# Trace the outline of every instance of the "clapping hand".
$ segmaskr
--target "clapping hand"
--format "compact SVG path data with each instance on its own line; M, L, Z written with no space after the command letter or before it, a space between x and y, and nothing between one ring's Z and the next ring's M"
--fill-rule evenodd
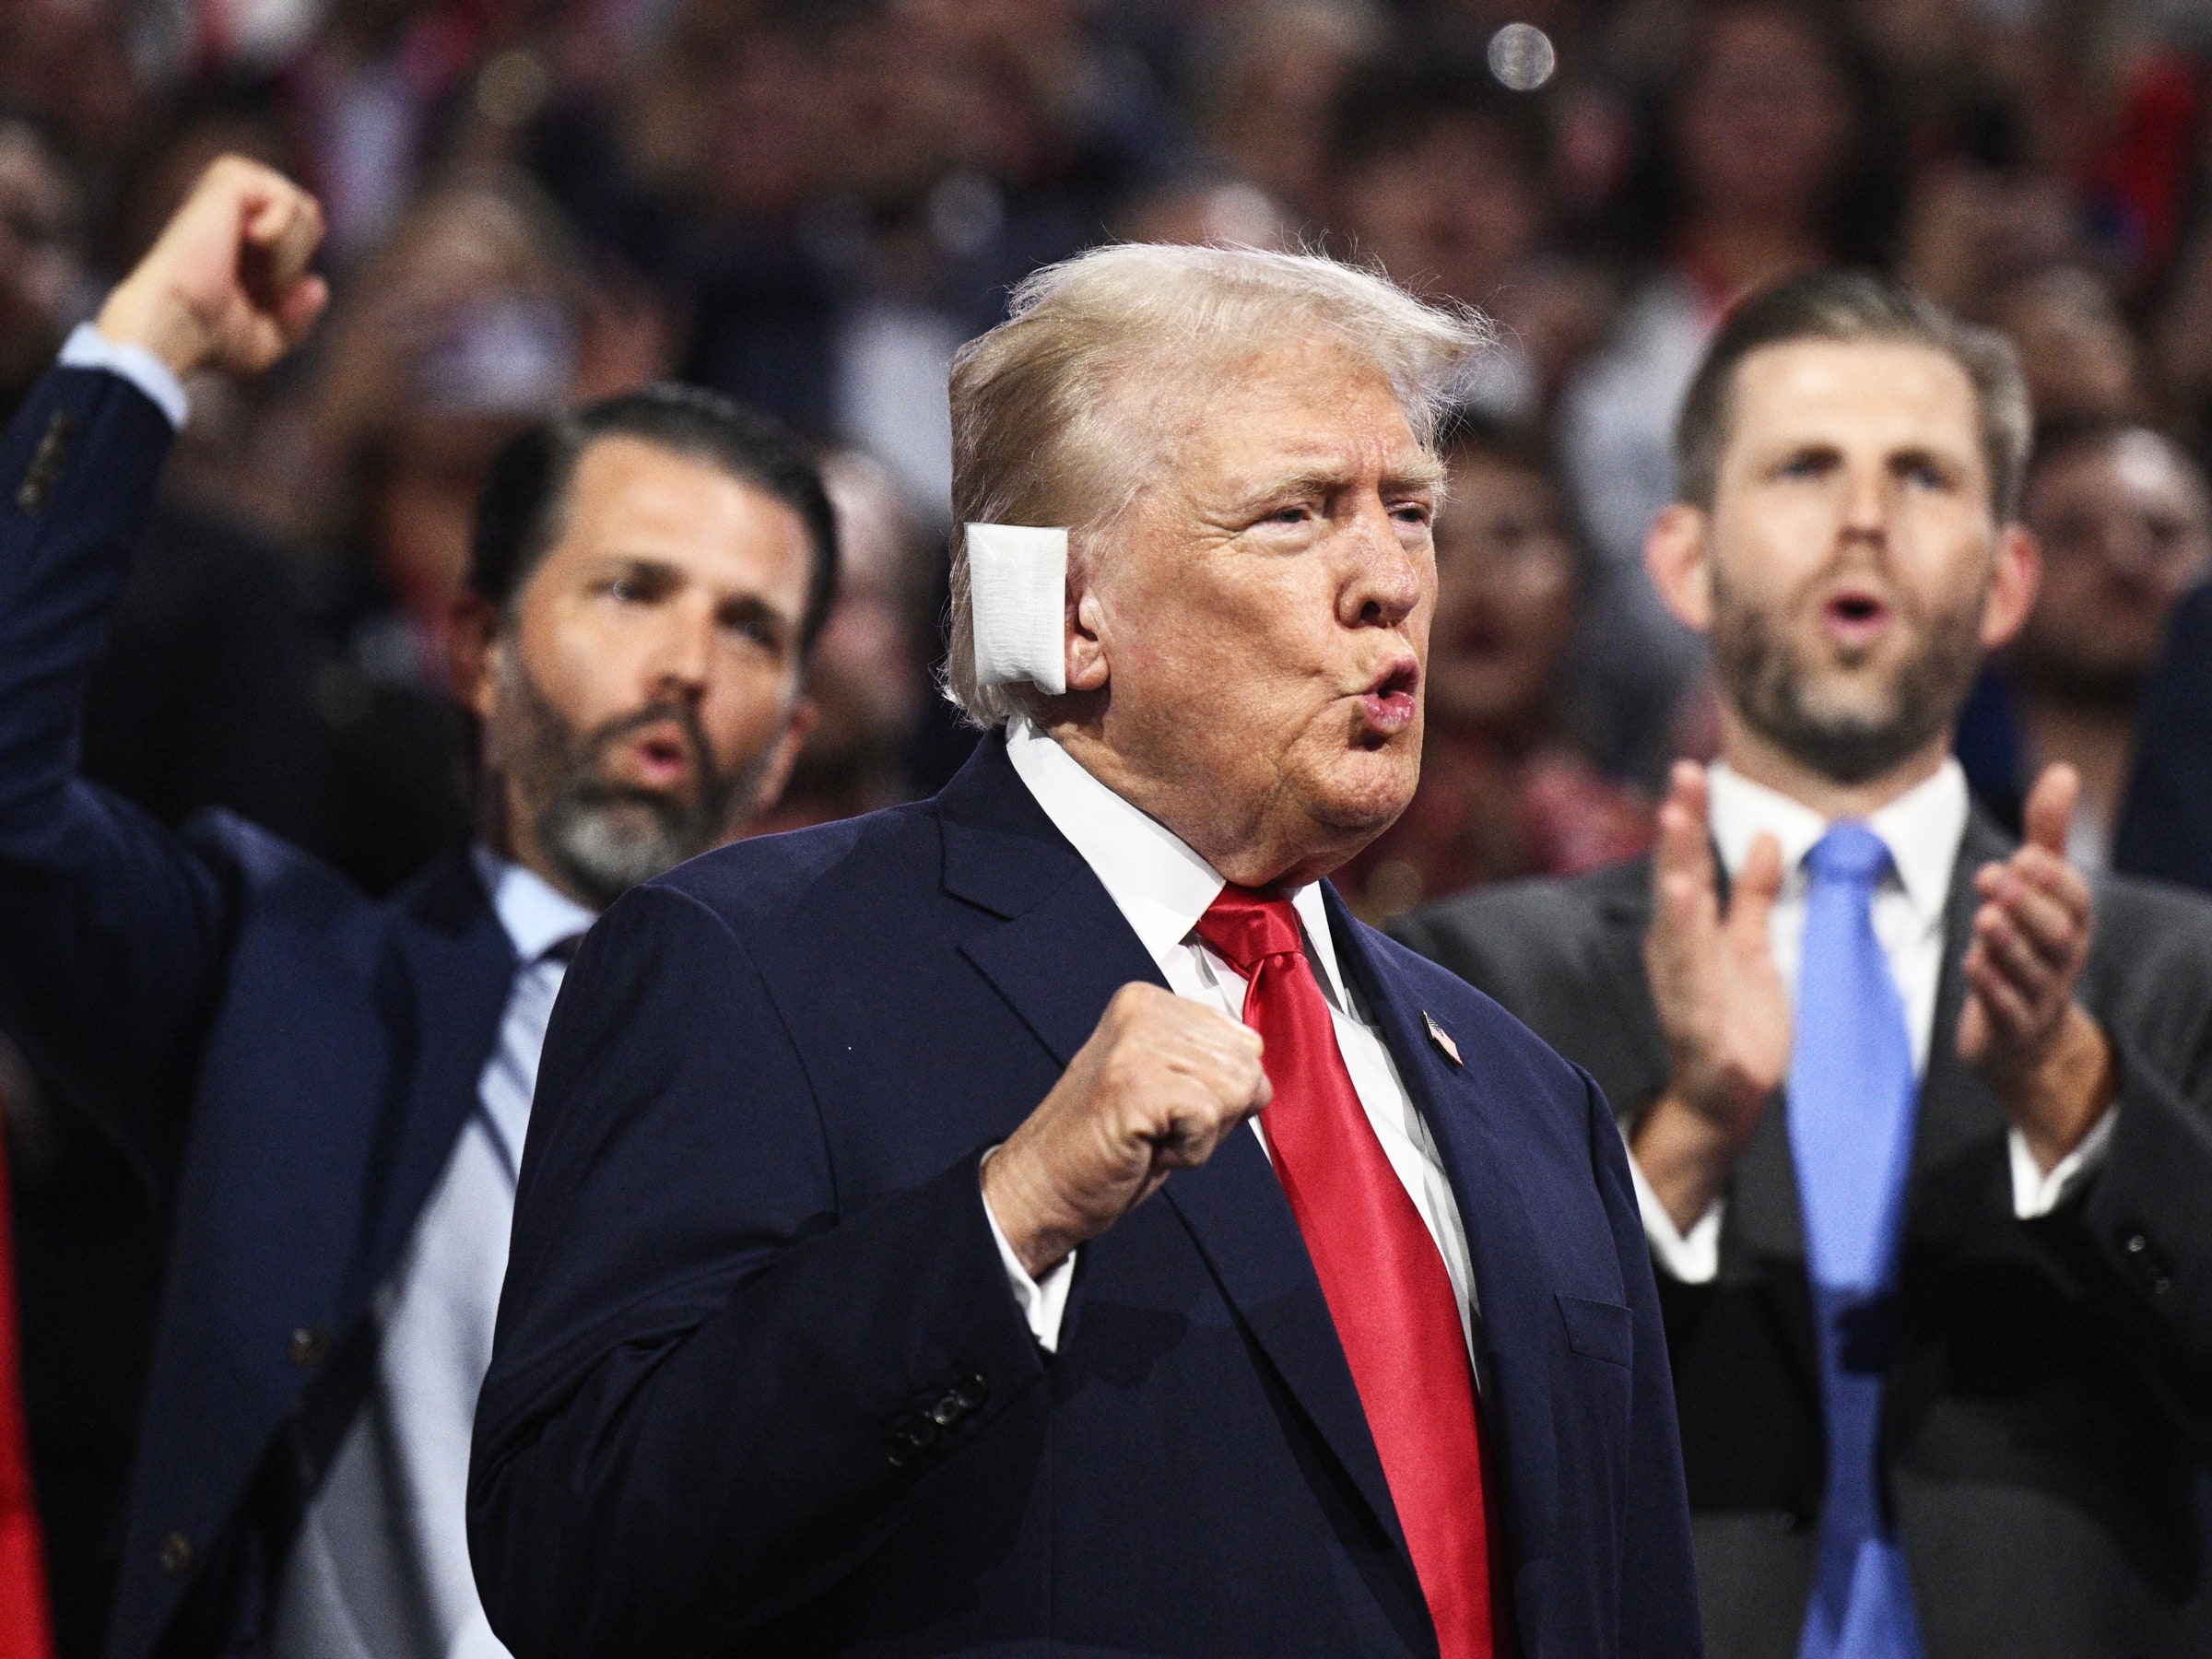
M2089 885L2066 859L2067 833L2080 788L2075 770L2062 764L2045 770L2025 805L2023 844L2010 858L1983 866L1974 878L1980 903L1963 968L1969 991L1958 1034L1959 1053L1980 1070L2043 1169L2051 1169L2078 1143L2112 1101L2115 1087L2111 1048L2101 1030L2074 997L2093 935Z
M1709 785L1704 768L1684 761L1675 766L1660 813L1653 863L1653 921L1643 947L1647 973L1669 1058L1669 1084L1638 1124L1634 1143L1638 1162L1678 1226L1688 1227L1710 1206L1788 1072L1793 1030L1789 998L1771 952L1769 919L1783 879L1779 847L1771 834L1756 837L1724 906L1709 830Z

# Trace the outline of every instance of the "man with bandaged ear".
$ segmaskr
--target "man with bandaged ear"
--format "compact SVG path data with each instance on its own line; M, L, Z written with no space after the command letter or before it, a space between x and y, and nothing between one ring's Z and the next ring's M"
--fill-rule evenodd
M1591 1081L1457 981L1354 922L1324 878L1391 823L1417 783L1440 465L1429 441L1443 394L1483 332L1368 275L1316 257L1120 245L1038 274L955 363L954 695L988 735L935 800L703 856L618 901L585 942L555 1011L524 1157L509 1275L471 1465L471 1547L491 1623L516 1655L1061 1653L1178 1655L1693 1655L1699 1649L1671 1386L1652 1274L1620 1137Z

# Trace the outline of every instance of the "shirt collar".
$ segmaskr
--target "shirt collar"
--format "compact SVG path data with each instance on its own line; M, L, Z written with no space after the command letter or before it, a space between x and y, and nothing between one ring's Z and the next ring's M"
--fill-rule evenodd
M1214 868L1171 830L1092 775L1053 739L1018 717L1007 727L1007 759L1041 808L1091 869L1163 973L1171 952L1182 946L1227 882ZM1348 1007L1319 883L1308 883L1289 895L1328 991L1339 1007Z
M487 889L499 920L524 966L535 963L556 946L588 930L597 917L594 912L564 895L535 872L504 858L480 844L472 849L472 861Z
M1898 882L1923 921L1933 925L1942 919L1947 902L1952 874L1970 814L1969 792L1962 770L1955 759L1947 759L1935 774L1873 814L1865 822L1889 850ZM1762 830L1776 837L1788 882L1797 883L1804 856L1826 832L1830 822L1806 805L1717 763L1710 769L1711 806L1710 825L1723 862L1732 877L1740 870L1754 838Z

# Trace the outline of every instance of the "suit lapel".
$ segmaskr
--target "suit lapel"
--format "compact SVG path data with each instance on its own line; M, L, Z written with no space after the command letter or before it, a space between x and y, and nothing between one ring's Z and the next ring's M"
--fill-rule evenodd
M1514 1161L1501 1135L1513 1100L1499 1089L1478 1053L1467 1053L1464 1068L1449 1069L1421 1025L1424 1010L1418 1008L1331 888L1326 890L1332 932L1340 964L1375 1022L1414 1105L1433 1136L1457 1206L1476 1283L1483 1423L1517 1561L1540 1560L1551 1552L1558 1486L1547 1378L1539 1359L1554 1349L1558 1317L1547 1274L1539 1269L1547 1253L1514 1173ZM1539 1629L1539 1608L1524 1605L1516 1609L1522 1630Z
M368 1189L374 1229L371 1244L348 1283L348 1302L371 1292L396 1263L477 1100L482 1072L492 1053L517 966L513 947L469 860L464 855L439 864L407 889L398 900L407 920L395 933L406 971L405 982L379 986L387 1006L387 1026L412 1049L394 1074L406 1080L391 1133L381 1138Z
M1006 919L1003 925L961 946L961 952L1063 1067L1090 1036L1113 993L1132 980L1164 985L1164 978L1101 885L1038 806L1006 759L1003 739L989 737L939 799L944 826L947 891ZM1182 1219L1232 1309L1373 1512L1409 1574L1412 1565L1359 1396L1295 1219L1257 1135L1240 1130L1202 1168L1175 1174L1159 1194Z

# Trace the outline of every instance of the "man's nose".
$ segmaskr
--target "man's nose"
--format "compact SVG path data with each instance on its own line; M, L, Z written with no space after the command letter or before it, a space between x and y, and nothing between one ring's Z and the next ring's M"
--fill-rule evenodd
M671 606L646 666L651 693L655 699L695 703L702 696L711 675L715 636L714 619L711 614L696 613L687 606Z
M1388 510L1379 503L1361 514L1352 532L1359 552L1354 575L1344 590L1341 608L1347 625L1397 628L1418 604L1421 591L1415 552L1406 546Z
M1878 542L1885 538L1894 490L1893 483L1882 468L1852 468L1844 470L1841 529L1848 536Z

